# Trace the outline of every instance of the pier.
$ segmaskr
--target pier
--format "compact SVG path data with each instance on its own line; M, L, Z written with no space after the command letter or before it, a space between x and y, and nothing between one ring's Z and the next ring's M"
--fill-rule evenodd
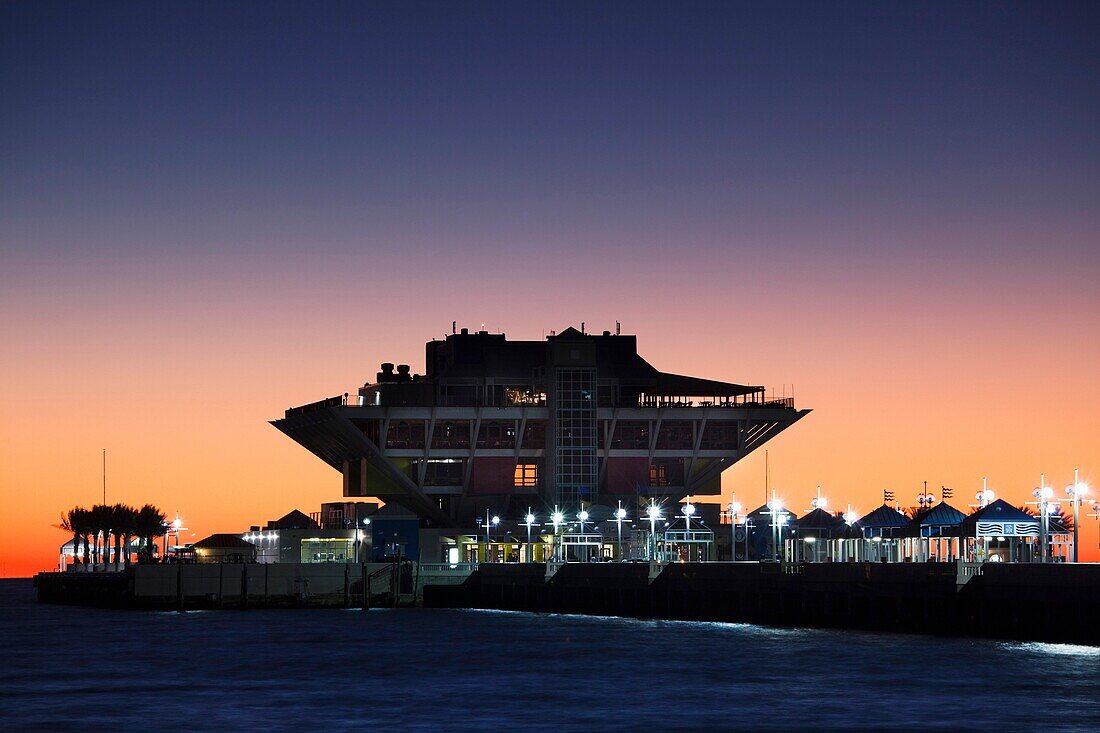
M567 563L552 569L543 564L483 564L460 585L424 587L423 603L426 607L487 609L743 623L791 627L829 628L965 636L1100 645L1100 566L1088 564L1037 565L934 563L734 563L674 563L655 570L645 563Z

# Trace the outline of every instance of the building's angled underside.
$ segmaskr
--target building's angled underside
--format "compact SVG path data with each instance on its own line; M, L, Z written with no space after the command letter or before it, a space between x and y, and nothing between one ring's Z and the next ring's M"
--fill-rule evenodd
M507 341L503 334L461 332L426 344L426 375L410 374L407 366L384 365L375 382L360 389L358 395L337 397L290 409L272 424L343 474L344 496L372 496L407 507L432 525L465 526L486 510L513 515L535 508L626 504L638 495L675 498L720 493L720 473L809 412L796 409L791 399L765 401L763 388L659 372L637 354L636 337L616 334L588 335L571 328L544 341Z

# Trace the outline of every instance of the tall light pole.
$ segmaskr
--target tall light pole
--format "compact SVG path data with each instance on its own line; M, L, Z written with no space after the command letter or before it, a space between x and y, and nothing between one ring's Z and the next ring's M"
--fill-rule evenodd
M1079 481L1079 470L1074 468L1074 483L1064 489L1072 502L1073 508L1073 548L1072 559L1074 563L1078 563L1078 547L1079 531L1078 527L1079 515L1079 505L1083 496L1087 495L1088 491L1088 487L1086 483Z
M731 520L731 561L735 560L736 530L738 516L742 508L741 504L735 500L735 493L731 495L731 500L729 506L729 513ZM748 559L747 552L747 526L746 529L746 560Z
M524 520L527 530L527 562L534 562L533 555L533 548L531 542L531 528L535 521L535 516L531 511L530 506Z
M622 507L621 500L619 500L617 509L615 515L617 527L617 556L618 561L622 562L622 538L621 534L622 528L622 522L626 517L626 510Z
M1095 517L1097 519L1098 529L1098 535L1100 535L1100 501L1094 501L1092 504L1092 512L1089 516ZM1098 536L1098 548L1100 548L1100 536Z
M779 543L781 539L781 531L779 525L779 521L783 508L782 501L776 497L773 489L773 495L772 499L769 503L769 507L771 518L773 541L773 561L779 561Z
M561 551L558 531L559 533L559 527L563 521L564 518L562 513L555 504L555 508L551 518L554 529L554 556L560 563L561 559Z
M584 561L586 562L590 560L587 542L585 538L585 530L584 526L589 517L589 515L587 511L583 509L577 515L580 522L580 534L584 549Z
M491 542L490 530L499 524L500 520L499 516L493 515L490 519L490 513L488 509L486 511L486 520L485 524L486 530L486 562L490 562Z
M1054 493L1052 487L1045 486L1045 474L1041 473L1040 486L1035 488L1032 492L1040 509L1040 562L1047 563L1048 549L1048 544L1047 540L1048 530L1048 514L1051 502L1049 500L1053 497Z
M816 497L811 502L811 509L814 510L820 509L825 510L828 505L827 498L821 495L821 487L819 483L817 487ZM817 553L816 549L817 545L812 537L810 538L804 538L804 542L811 544L813 548L811 551L813 555L813 561L817 561Z
M847 510L843 515L843 520L850 529L858 519L859 517L857 512L853 511L850 502L847 506ZM847 536L844 541L845 545L844 559L848 560L848 553L849 547L847 543L849 540ZM859 561L859 546L856 546L856 560Z
M651 545L649 555L650 561L654 560L657 553L657 544L655 530L655 526L658 519L660 519L661 513L659 508L651 497L650 504L646 511L650 526L650 543Z

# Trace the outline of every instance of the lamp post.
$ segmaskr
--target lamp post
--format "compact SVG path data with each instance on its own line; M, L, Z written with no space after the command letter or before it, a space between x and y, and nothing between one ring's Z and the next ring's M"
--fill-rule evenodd
M561 562L561 552L558 531L559 533L559 527L563 521L564 517L556 505L551 519L554 529L554 555L557 560Z
M742 508L741 504L735 500L735 492L731 497L731 499L728 510L731 521L731 561L735 561L736 529L738 516ZM747 525L746 527L746 554L745 559L748 560L747 551Z
M819 483L817 487L817 493L815 498L811 502L811 509L814 510L820 509L825 510L828 505L827 498L821 495L821 487ZM813 556L813 561L817 562L816 541L815 537L806 537L804 541L812 546L810 549Z
M487 508L486 513L485 527L486 529L486 562L490 562L491 542L491 537L490 533L491 529L499 524L500 520L499 516L494 515L490 517L490 513Z
M619 562L623 562L622 551L622 538L621 534L622 528L622 522L626 517L627 514L625 509L621 506L621 500L619 500L617 509L615 514L617 529L617 558Z
M975 497L978 503L978 508L983 508L987 506L995 500L996 496L994 491L987 488L987 477L982 478L983 487L981 492L977 493Z
M1040 562L1046 563L1048 554L1048 519L1049 501L1053 496L1054 493L1052 488L1045 485L1045 474L1041 474L1040 486L1035 488L1032 493L1038 504L1040 512Z
M779 543L781 539L781 531L779 525L779 517L782 516L783 505L781 500L776 497L773 489L773 495L772 499L769 503L769 511L771 516L771 520L773 540L773 561L779 562Z
M577 515L580 522L580 534L584 549L584 561L586 562L590 559L589 555L587 542L585 538L585 530L584 526L589 517L588 511L582 509Z
M535 522L535 517L529 506L525 519L525 523L527 530L527 562L534 562L533 555L533 548L531 542L531 530L532 526Z
M921 509L925 509L931 507L935 501L935 496L928 492L927 487L927 482L925 482L925 487L922 493L918 494L916 498L917 502Z
M858 519L858 513L852 510L851 504L849 502L847 510L843 515L844 522L850 529ZM849 540L846 536L845 543L845 560L847 560L848 549L850 549L847 544ZM856 560L859 560L858 546L857 547Z
M1066 487L1065 491L1070 498L1073 508L1073 548L1072 559L1074 563L1078 563L1078 547L1079 531L1078 527L1079 511L1079 505L1083 496L1087 495L1088 491L1088 487L1086 483L1079 481L1079 470L1074 468L1074 483Z
M662 516L660 510L652 498L650 504L646 511L650 526L650 545L649 559L652 563L657 553L657 544L655 530L656 521Z
M1097 519L1098 529L1098 534L1100 534L1100 501L1094 501L1092 504L1092 512L1089 516L1095 517ZM1100 548L1100 536L1098 536L1098 548Z

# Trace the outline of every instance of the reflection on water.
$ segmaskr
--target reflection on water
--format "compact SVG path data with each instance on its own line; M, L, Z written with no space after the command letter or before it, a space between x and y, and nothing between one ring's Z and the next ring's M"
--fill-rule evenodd
M418 610L144 613L36 605L28 581L0 581L0 730L68 730L89 722L114 730L155 728L167 720L186 730L345 730L598 731L895 730L1100 730L1094 692L1100 688L1100 650L1087 647L829 631L778 629L745 625L475 611Z

